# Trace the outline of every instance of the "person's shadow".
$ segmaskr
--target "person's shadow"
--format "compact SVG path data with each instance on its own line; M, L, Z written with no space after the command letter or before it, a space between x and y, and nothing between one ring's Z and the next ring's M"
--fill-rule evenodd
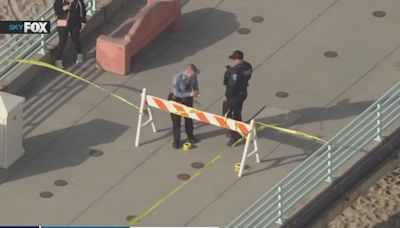
M85 162L91 156L97 156L106 155L112 151L97 151L95 147L102 144L112 143L126 131L129 127L121 124L102 119L95 119L88 122L67 128L58 130L40 135L27 138L24 141L24 147L26 154L23 156L28 156L29 162L33 164L35 168L31 168L25 166L20 170L20 163L27 159L23 157L9 168L8 170L0 169L0 184L2 183L40 174L68 167L78 166ZM39 151L35 151L36 148L47 142ZM58 144L56 149L53 142ZM29 169L29 172L24 171L24 169Z
M282 123L281 126L288 127L295 125L317 122L327 121L331 120L347 118L359 114L371 105L374 101L349 102L349 99L343 99L338 102L334 105L327 107L309 107L296 110L290 112L286 114L277 115L272 117L257 119L257 121L269 123ZM289 120L295 118L295 116L301 116L293 123L287 122L284 120Z

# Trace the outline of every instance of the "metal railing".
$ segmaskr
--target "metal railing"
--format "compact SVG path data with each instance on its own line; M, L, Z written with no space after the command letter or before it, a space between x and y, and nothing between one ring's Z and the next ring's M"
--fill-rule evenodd
M25 58L29 58L36 54L40 54L45 55L48 51L47 46L57 35L56 20L56 16L52 5L42 13L34 18L32 20L50 21L51 25L51 30L49 34L36 35L28 34L22 34L14 35L3 44L0 48L0 57L5 58L14 59ZM13 62L9 61L0 61L0 80L4 79L13 72L20 66L20 63ZM97 0L84 0L86 5L87 15L93 16L97 9Z
M229 225L230 228L243 228L247 227L256 228L258 227L263 228L268 227L275 223L282 224L284 220L285 215L288 216L294 210L294 206L305 196L314 190L318 186L325 181L329 183L333 180L335 173L349 160L374 140L381 141L383 132L386 128L400 117L400 82L376 101L328 142L321 147L287 175L276 185L261 197Z

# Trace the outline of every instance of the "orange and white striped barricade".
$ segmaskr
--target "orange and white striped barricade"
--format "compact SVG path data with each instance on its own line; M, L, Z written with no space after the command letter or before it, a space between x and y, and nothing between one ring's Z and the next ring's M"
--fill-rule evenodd
M246 141L242 158L241 165L238 176L241 177L245 164L245 159L255 154L256 154L256 159L259 164L260 162L259 156L257 152L258 151L256 130L254 124L254 120L251 121L250 124L228 118L210 113L198 110L173 101L166 100L153 96L149 95L145 95L146 99L144 102L143 99L146 90L144 89L142 95L142 100L140 108L142 110L146 101L147 106L157 108L165 111L171 113L196 120L223 128L229 129L237 132L246 138ZM137 129L136 141L135 145L138 146L139 144L139 139L141 124L141 118L139 115L138 131ZM250 152L248 152L249 146L252 141L254 144L254 149ZM152 120L152 117L148 121Z
M158 132L157 131L155 124L153 120L153 116L150 108L146 104L146 88L143 88L141 95L141 102L140 106L139 113L137 128L136 136L135 141L135 147L138 147L139 145L139 140L140 136L141 128L149 124L150 123L152 127L154 133ZM146 122L142 123L143 116L145 108L145 104L146 106L146 108L149 118Z

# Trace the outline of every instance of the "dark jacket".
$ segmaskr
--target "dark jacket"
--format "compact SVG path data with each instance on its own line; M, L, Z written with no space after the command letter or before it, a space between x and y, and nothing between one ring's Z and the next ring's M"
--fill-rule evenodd
M69 11L70 11L70 13L68 21L69 24L79 25L82 23L86 23L86 8L85 4L83 0L74 0ZM63 10L63 6L68 4L69 3L65 0L55 0L54 5L53 7L57 16L57 19L66 19L68 15L68 10L66 11Z
M245 61L244 62L229 68L226 72L225 74L224 81L224 85L226 85L226 90L225 95L227 98L231 98L240 96L242 94L247 94L247 88L249 84L248 82L250 79L252 75L252 68L251 64Z

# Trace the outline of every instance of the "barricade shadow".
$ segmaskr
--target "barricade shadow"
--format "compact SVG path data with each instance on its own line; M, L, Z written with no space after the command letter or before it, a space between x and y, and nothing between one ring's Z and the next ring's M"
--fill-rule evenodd
M23 156L29 156L29 165L25 165L21 168L17 163L24 162L23 158L7 170L0 169L0 176L9 174L8 178L0 178L0 184L6 182L12 181L23 178L61 169L68 167L74 167L82 165L88 159L90 159L90 152L96 150L96 146L113 142L129 129L129 127L112 121L101 119L94 119L94 120L71 127L54 131L36 136L30 137L24 140L24 147L27 153ZM40 151L32 155L33 148L38 148L45 142L52 141L50 146L45 145L41 147ZM112 153L112 151L103 151L104 154Z
M259 136L279 143L274 150L263 156L260 153L261 159L261 165L255 165L255 169L254 169L243 174L243 176L254 174L266 171L273 168L286 165L297 162L301 162L318 149L322 144L318 142L294 136L275 132L269 129L262 132L260 132ZM297 154L288 155L280 156L273 158L267 158L282 144L287 145L303 150Z
M292 111L288 113L259 119L256 118L256 121L271 124L279 123L277 125L286 128L290 128L297 125L315 122L321 122L331 120L347 118L358 115L371 105L374 101L349 102L349 99L344 99L332 106L324 108L325 107L310 107ZM275 151L273 151L261 158L261 163L270 163L266 167L262 167L256 170L248 172L246 175L262 172L272 168L288 164L305 160L310 155L316 151L324 143L313 140L307 139L278 132L272 129L266 129L266 130L258 133L258 138L264 138L301 149L303 152L296 155L285 156L269 159L267 157ZM329 140L329 138L325 138L320 132L316 136ZM313 132L304 132L312 135L316 133ZM295 156L299 159L292 160Z

